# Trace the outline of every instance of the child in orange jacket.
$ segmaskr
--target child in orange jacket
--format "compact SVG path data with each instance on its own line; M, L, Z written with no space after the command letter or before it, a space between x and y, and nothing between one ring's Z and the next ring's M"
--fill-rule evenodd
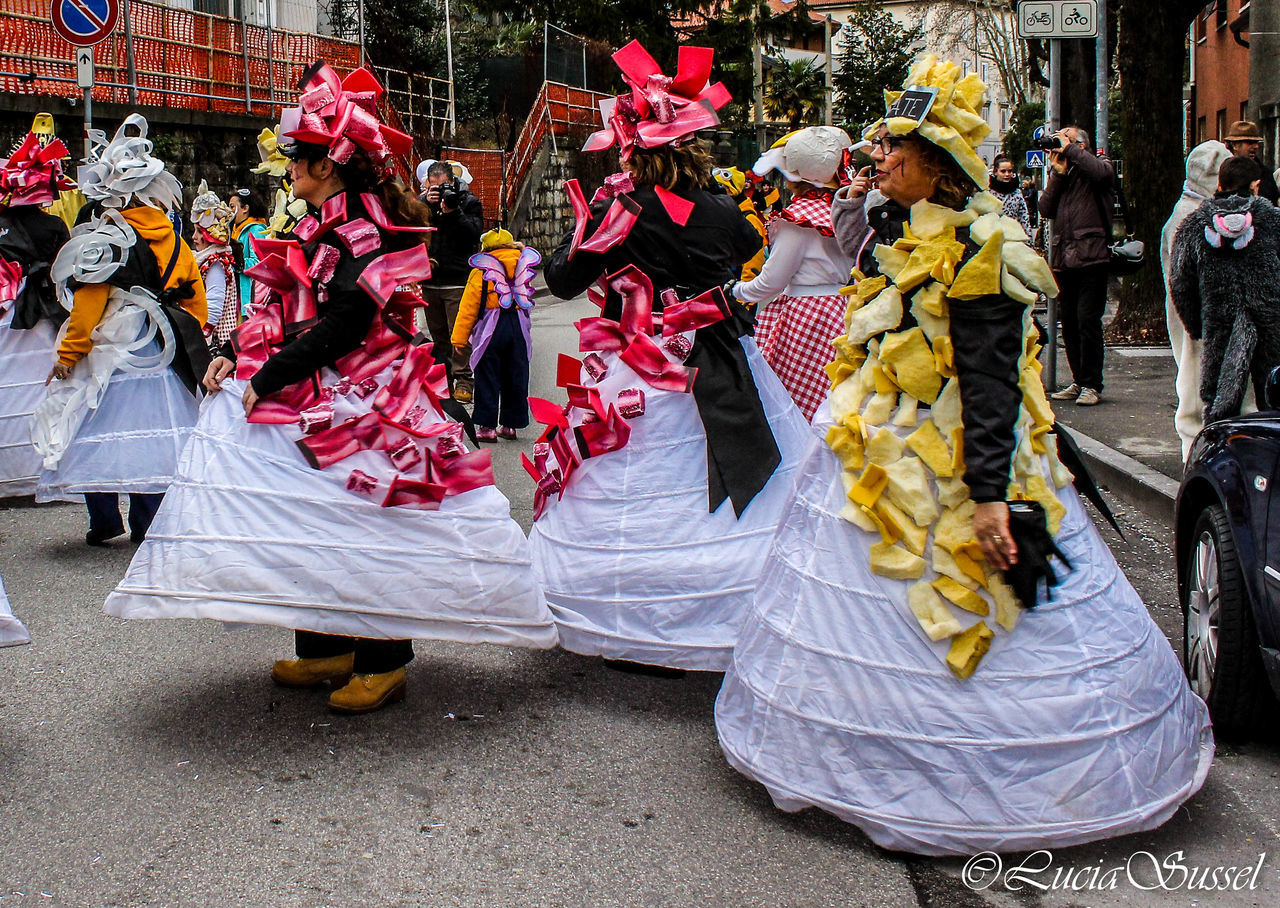
M453 348L460 349L470 341L472 347L471 366L475 376L473 416L479 441L516 440L516 430L529 426L528 391L531 350L530 311L534 305L532 281L542 258L538 252L515 241L509 232L501 228L489 231L481 237L481 252L468 259L472 269L462 297L451 340Z

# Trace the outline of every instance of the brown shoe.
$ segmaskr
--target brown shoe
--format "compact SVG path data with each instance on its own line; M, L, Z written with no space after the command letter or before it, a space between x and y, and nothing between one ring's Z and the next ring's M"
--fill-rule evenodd
M329 705L332 710L348 714L359 714L375 711L390 703L404 700L406 688L406 673L403 667L390 672L375 674L354 674L346 685L329 696Z
M1098 404L1101 398L1100 392L1095 389L1085 387L1082 389L1075 401L1077 406L1092 406Z
M471 389L460 385L455 387L452 395L459 403L471 403L473 399L473 393Z
M352 675L354 653L337 656L320 658L303 658L276 661L272 670L273 681L280 686L295 688L313 688L329 682L339 687L346 684Z

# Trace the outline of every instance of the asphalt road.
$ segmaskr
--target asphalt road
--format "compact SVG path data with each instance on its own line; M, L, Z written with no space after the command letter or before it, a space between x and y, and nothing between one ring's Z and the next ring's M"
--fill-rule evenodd
M1053 853L1051 870L1025 873L1020 893L997 884L977 892L962 883L962 862L919 859L881 852L853 827L815 811L790 816L774 809L762 789L731 771L719 754L711 716L719 675L663 680L619 675L575 654L419 642L406 702L370 716L348 719L327 713L323 693L281 690L268 681L270 663L290 653L290 633L276 628L226 629L210 621L127 622L104 616L100 604L126 568L135 547L86 548L80 507L0 508L0 574L35 643L0 653L0 905L133 906L774 906L1275 904L1280 890L1280 761L1276 747L1222 748L1206 785L1165 827L1153 833ZM1180 632L1167 529L1134 512L1123 512L1128 543L1107 534L1122 565L1177 648ZM1231 893L1145 891L1107 870L1144 851L1163 861L1181 850L1188 868L1253 865L1266 853L1257 889ZM554 353L573 349L572 321L590 313L586 303L542 304L535 310L534 394L554 398ZM498 479L523 526L530 524L531 487L517 461L530 439L496 446ZM1116 881L1115 889L1041 892L1057 871L1059 884ZM1135 875L1146 886L1155 882L1139 857Z

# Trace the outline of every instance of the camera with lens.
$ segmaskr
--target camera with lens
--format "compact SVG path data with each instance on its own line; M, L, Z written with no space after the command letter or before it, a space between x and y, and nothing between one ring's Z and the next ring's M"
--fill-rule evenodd
M462 193L462 188L459 180L455 177L453 180L439 185L438 189L440 204L451 209L456 209L460 206L458 200Z
M1047 135L1041 138L1033 140L1033 146L1038 149L1049 151L1060 151L1065 147L1061 138L1055 135Z

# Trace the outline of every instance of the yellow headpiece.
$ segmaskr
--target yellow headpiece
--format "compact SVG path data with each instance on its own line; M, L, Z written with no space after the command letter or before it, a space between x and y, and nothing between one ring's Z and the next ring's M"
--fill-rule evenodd
M495 228L483 234L480 239L481 250L486 251L501 246L512 244L514 241L514 237L510 232L503 228Z
M959 64L941 60L935 55L929 54L915 61L909 72L902 91L885 91L888 114L867 128L863 138L873 138L883 125L892 136L913 133L947 151L979 188L986 186L988 174L987 165L975 150L990 132L990 127L980 113L985 103L987 87L976 74L963 75ZM895 108L902 97L915 89L935 93L923 118L901 114L909 112Z

